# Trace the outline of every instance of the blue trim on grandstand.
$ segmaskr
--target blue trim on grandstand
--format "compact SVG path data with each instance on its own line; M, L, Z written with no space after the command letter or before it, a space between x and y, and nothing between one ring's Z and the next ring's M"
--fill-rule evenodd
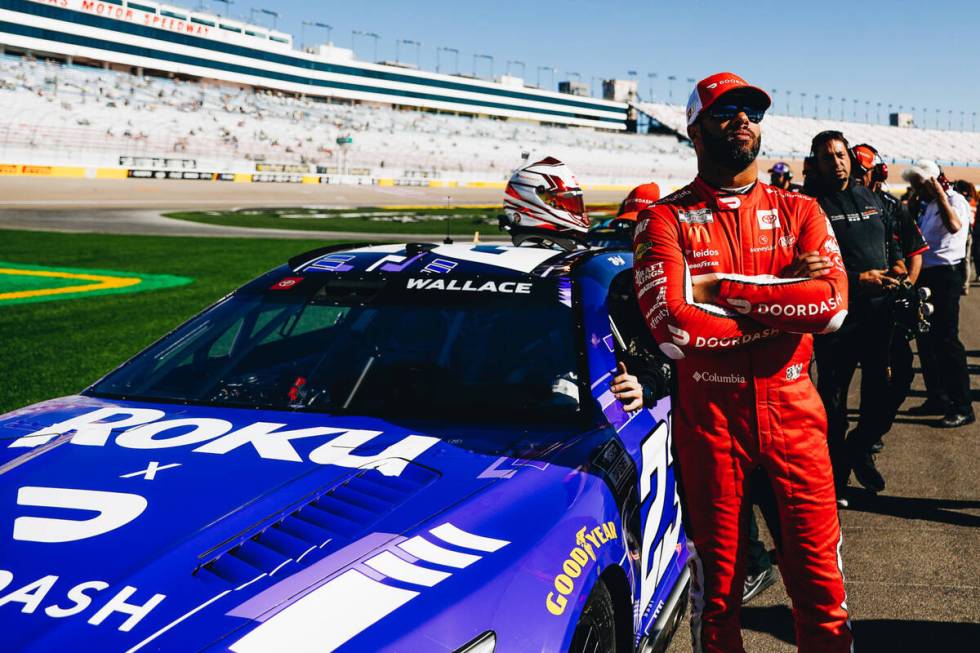
M0 31L17 35L143 57L283 81L321 87L386 95L397 105L399 98L445 102L474 106L474 110L483 109L502 109L599 122L622 127L626 119L628 108L624 105L542 95L423 76L417 76L340 64L324 63L186 34L176 33L23 0L0 0L0 8L40 17L85 25L151 39L205 49L308 70L366 78L364 84L358 84L313 78L213 60L25 25L0 21ZM461 91L517 100L524 100L556 105L555 110L460 97L452 95L403 90L369 85L372 80L405 83L429 87L435 90ZM622 114L617 118L558 110L565 107Z

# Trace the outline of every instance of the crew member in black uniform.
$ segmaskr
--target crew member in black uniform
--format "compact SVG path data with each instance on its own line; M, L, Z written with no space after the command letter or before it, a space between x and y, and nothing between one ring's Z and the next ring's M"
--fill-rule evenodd
M876 195L852 177L853 154L845 137L838 131L824 131L813 138L811 149L813 174L807 177L807 192L816 198L827 215L839 243L849 282L849 303L847 319L837 332L815 337L818 386L828 417L828 439L839 503L846 506L844 494L851 469L860 484L874 492L884 490L885 482L875 465L871 448L888 428L890 405L888 393L881 390L886 387L889 358L889 342L885 336L892 326L884 295L888 288L896 285L906 272L893 220ZM849 386L858 362L861 366L860 413L857 427L848 435L847 398Z
M893 218L908 275L907 280L914 285L917 280L922 266L922 254L929 249L917 224L903 203L882 187L888 177L888 168L875 148L868 144L860 144L852 147L856 168L852 171L855 177L876 195L885 209ZM889 356L889 381L890 409L886 427L890 428L898 411L907 397L914 377L913 364L913 354L908 336L894 325L886 334L890 339L891 345ZM880 438L872 447L872 453L879 453L884 445Z

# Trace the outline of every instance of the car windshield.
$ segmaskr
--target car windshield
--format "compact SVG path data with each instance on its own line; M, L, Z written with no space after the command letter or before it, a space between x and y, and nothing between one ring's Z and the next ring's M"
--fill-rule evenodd
M111 398L367 415L439 418L447 415L484 421L553 419L580 415L580 392L573 310L560 300L556 282L537 278L533 283L481 279L432 282L400 278L344 279L339 275L311 275L305 278L286 278L256 289L254 283L199 315L91 387L86 394Z

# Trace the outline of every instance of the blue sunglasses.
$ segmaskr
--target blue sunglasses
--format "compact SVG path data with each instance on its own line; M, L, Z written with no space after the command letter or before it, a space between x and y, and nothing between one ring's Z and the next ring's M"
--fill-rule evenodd
M750 122L757 124L761 122L765 114L765 110L754 106L738 105L732 105L716 105L709 108L706 113L714 119L720 122L724 122L735 118L739 113L745 113Z

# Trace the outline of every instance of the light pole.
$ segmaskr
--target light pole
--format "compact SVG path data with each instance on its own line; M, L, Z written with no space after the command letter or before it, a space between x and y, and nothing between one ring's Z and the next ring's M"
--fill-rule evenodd
M841 121L844 121L845 117L844 115L845 111L846 98L841 98Z
M819 100L821 96L818 94L814 94L814 119L819 119Z
M568 71L570 72L566 72L566 76L570 78L574 75L576 77L578 81L581 81L581 77L580 73L576 72L574 72Z
M938 131L940 129L939 125L940 117L940 108L935 108L935 127Z
M785 103L786 111L786 115L791 115L791 97L792 91L787 89L783 91L786 97Z
M865 121L866 123L870 122L869 116L870 102L871 101L865 101Z
M960 114L961 118L960 127L960 131L963 132L965 131L965 111L960 110Z
M668 102L672 105L672 89L673 83L676 79L676 76L672 75L667 76L668 82Z
M331 36L332 31L333 27L331 25L320 22L316 22L313 24L317 27L324 28L326 32L326 45L332 45Z
M301 31L300 48L304 50L306 45L305 38L305 30L306 26L314 26L313 22L304 20L301 24Z
M971 130L975 132L976 130L976 118L977 112L973 111L971 117L972 119Z
M423 43L410 39L398 39L396 42L396 61L401 63L400 56L400 44L412 45L416 46L416 67L420 69L420 48Z
M882 105L881 101L876 103L877 108L876 113L876 123L879 124L881 123L880 114L880 110Z
M652 72L648 73L649 87L649 100L652 104L655 98L654 89L654 80L658 77L657 73Z
M805 99L807 95L807 93L805 92L800 92L801 102L800 107L801 105L800 117L804 117L805 113Z
M828 104L828 113L827 115L828 119L833 119L832 110L834 98L833 96L827 96Z
M277 12L270 10L264 9L260 9L261 13L272 17L273 22L272 25L272 29L275 30L277 25L277 20L279 16Z
M541 70L548 71L551 73L551 81L552 87L554 84L554 78L556 71L555 67L547 66L537 66L537 79L536 84L538 88L541 88Z
M455 68L454 66L455 73L453 74L458 74L458 63L459 49L441 46L436 49L437 57L436 73L440 72L441 61L440 60L440 53L443 52L453 53L455 56Z
M778 88L772 88L771 90L772 100L770 108L774 113L777 109L777 100Z
M478 59L485 59L489 61L490 69L490 79L493 80L493 56L486 54L473 54L473 76L476 77L476 68Z
M230 4L233 4L233 0L215 0L218 2L224 3L226 8L225 7L225 11L224 16L227 17L230 8Z
M521 69L521 78L523 79L526 73L526 67L525 62L518 60L508 60L506 66L506 73L509 77L510 73L511 65L520 65Z
M421 67L421 48L423 44L421 41L413 41L416 48L416 66L419 70Z
M853 102L852 115L852 119L855 123L858 122L858 113L857 115L858 107L858 99L854 99Z
M362 36L374 39L374 53L373 62L377 62L377 55L378 41L380 37L377 33L358 30L352 30L352 50L354 49L355 37L358 36Z

